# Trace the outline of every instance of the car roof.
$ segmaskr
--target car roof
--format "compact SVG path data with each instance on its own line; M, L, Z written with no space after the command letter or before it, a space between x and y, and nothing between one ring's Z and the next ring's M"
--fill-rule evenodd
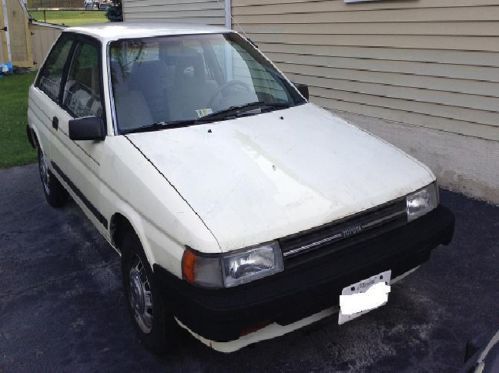
M106 23L65 28L63 32L70 32L87 35L91 36L103 42L121 39L134 38L175 35L196 34L223 33L231 31L225 27L178 23L153 23L123 22L118 22L114 23Z

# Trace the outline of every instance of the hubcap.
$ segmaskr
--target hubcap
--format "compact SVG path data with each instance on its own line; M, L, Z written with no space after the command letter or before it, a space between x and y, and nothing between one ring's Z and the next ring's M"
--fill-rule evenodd
M151 288L144 266L140 258L136 257L135 261L130 270L129 275L129 301L134 314L135 319L140 329L147 334L151 332L153 320L153 306Z
M49 177L50 179L49 171L47 163L46 158L41 150L40 151L39 170L43 187L46 193L50 195L49 182Z

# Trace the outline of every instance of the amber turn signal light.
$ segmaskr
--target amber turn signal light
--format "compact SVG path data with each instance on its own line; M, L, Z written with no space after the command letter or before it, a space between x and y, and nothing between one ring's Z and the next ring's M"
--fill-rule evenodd
M196 260L197 258L195 254L190 248L186 248L186 249L183 254L182 261L182 274L184 279L188 282L192 284L195 282L195 268Z

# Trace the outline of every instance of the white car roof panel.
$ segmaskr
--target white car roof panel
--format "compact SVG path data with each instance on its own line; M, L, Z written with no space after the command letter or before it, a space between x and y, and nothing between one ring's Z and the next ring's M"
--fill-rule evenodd
M118 23L106 23L73 27L66 28L63 32L70 32L92 36L104 43L111 41L120 39L148 37L173 35L196 34L222 33L231 31L224 27L192 24L172 23L149 23L127 22L120 22Z

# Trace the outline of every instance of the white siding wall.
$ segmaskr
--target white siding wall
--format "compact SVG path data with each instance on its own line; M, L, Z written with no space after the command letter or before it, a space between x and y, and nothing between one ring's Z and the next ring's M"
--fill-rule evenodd
M181 22L196 23L218 25L224 25L224 5L223 1L209 0L123 0L124 21L146 21Z
M444 186L492 202L499 203L499 69L499 0L389 0L347 4L342 0L232 0L233 27L246 32L273 61L293 80L310 86L312 101L337 112L361 126L395 144L428 164ZM199 0L124 0L125 20L164 20L224 24L223 2Z
M398 0L348 4L341 0L314 1L306 0L232 0L233 8L234 28L243 28L268 56L294 81L309 84L313 101L325 107L473 137L499 141L499 0L424 0L408 1Z

